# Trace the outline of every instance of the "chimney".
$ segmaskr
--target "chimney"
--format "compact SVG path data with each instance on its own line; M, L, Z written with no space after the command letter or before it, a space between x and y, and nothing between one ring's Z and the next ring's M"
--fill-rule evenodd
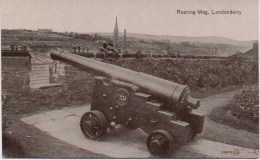
M124 53L126 53L126 29L124 29Z

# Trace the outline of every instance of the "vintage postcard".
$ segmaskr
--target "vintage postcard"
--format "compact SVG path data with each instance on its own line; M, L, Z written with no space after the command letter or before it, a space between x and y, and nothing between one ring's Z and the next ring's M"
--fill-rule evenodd
M213 158L224 159L259 158L259 73L258 68L259 0L251 0L119 0L1 0L1 53L2 133L2 158L96 158L171 158L206 159Z

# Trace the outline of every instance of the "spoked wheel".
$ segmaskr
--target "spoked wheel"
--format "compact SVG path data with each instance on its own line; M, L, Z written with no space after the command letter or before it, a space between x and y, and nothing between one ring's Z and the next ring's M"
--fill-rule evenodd
M174 142L173 137L168 131L162 130L156 130L149 135L147 139L147 147L150 153L155 156L163 156L169 154L169 152L171 148L172 143Z
M105 116L102 112L95 110L94 111L86 112L81 118L80 124L81 130L85 137L91 139L97 139L97 138L102 136L106 133L107 129L107 120Z

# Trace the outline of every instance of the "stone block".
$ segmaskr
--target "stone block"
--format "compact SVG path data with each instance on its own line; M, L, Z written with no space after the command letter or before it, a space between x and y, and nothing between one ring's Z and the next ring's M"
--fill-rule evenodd
M56 110L54 111L47 112L43 113L49 116L54 118L54 119L58 118L62 118L73 114L69 112L64 110Z
M90 111L90 104L82 106L81 107L73 108L63 108L63 110L64 110L71 113L72 114L76 115L76 116L80 117L85 113L89 111Z
M45 114L38 114L31 116L22 118L21 121L22 121L28 124L34 124L42 122L48 121L54 118L50 116Z

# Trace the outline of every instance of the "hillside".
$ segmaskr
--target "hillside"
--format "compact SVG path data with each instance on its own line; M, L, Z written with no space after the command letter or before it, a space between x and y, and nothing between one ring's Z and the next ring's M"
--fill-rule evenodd
M224 57L232 55L238 52L244 53L245 52L252 48L253 41L246 41L244 42L222 37L192 37L174 36L164 35L160 36L143 34L127 33L127 47L126 51L129 53L135 53L139 51L144 53L148 51L153 54L172 54L189 55L204 56L202 55L215 56L224 56ZM58 47L65 48L72 51L74 45L80 44L88 48L88 51L94 53L98 52L100 47L104 41L108 42L112 40L112 33L97 33L99 34L91 33L87 34L73 33L63 33L59 32L45 33L40 33L36 31L28 30L2 30L1 43L2 46L7 46L11 44L21 45L25 45L30 48L34 51L47 51L53 48ZM123 33L120 33L119 36L120 49L123 50Z
M71 50L73 50L73 46L77 44L88 46L89 51L95 50L96 46L88 44L91 43L95 42L98 38L90 36L90 34L87 38L83 39L77 38L78 35L71 33L52 32L50 33L42 33L37 31L21 29L21 30L15 29L17 30L1 30L1 46L3 47L7 46L7 49L10 44L17 45L26 45L30 50L44 52L56 47L65 48Z
M207 43L220 44L224 44L242 47L242 50L240 51L244 52L252 48L253 42L257 41L256 40L246 41L240 41L229 38L212 36L202 37L192 37L180 36L162 35L161 36L144 34L128 33L127 32L127 37L132 37L140 39L151 40L161 41L166 40L170 40L170 41L175 43L186 42L195 43L193 42ZM112 33L97 33L103 36L111 37L112 35ZM121 32L120 31L119 36L123 37L123 33Z

